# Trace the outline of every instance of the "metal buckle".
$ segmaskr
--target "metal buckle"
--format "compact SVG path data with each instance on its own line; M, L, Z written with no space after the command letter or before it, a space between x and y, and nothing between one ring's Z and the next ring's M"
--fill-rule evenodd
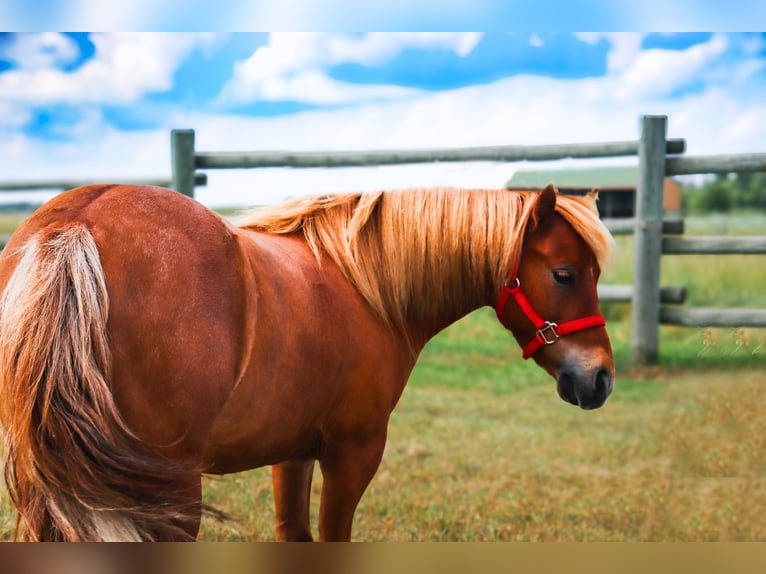
M558 324L548 321L547 320L545 326L535 332L545 345L550 345L556 343L560 337L556 330ZM553 336L550 339L546 336L546 331Z

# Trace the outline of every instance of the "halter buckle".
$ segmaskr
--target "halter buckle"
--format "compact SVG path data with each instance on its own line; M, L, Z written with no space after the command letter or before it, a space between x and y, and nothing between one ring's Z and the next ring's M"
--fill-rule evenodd
M557 342L560 337L556 329L558 326L557 324L549 321L546 321L544 326L536 331L536 334L545 345L551 345Z

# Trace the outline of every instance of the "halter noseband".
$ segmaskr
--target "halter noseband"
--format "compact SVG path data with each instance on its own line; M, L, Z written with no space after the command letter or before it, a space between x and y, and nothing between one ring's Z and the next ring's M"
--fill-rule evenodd
M495 307L498 318L502 324L505 308L510 298L513 297L526 317L534 324L536 331L535 337L522 348L523 358L527 359L543 346L555 344L559 338L572 333L590 328L605 326L605 318L600 314L585 317L559 324L542 319L536 311L522 290L520 281L516 272L511 272L505 282Z

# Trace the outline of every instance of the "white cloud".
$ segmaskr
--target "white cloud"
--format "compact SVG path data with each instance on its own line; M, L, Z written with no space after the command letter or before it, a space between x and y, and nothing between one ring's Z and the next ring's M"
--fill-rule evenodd
M766 149L766 139L760 127L766 120L766 99L754 97L751 102L740 99L737 86L724 86L676 98L638 98L625 102L612 97L621 79L617 76L577 81L526 76L507 79L491 84L436 93L424 93L409 99L265 118L177 112L169 117L166 124L156 130L122 133L107 127L92 126L75 142L65 144L22 140L0 150L0 170L4 180L55 177L91 178L110 181L170 175L170 128L192 127L196 130L198 151L256 150L341 150L435 148L511 144L541 144L627 140L639 138L641 114L668 114L670 137L686 137L689 154L744 153ZM197 197L209 205L270 203L292 195L414 186L447 185L474 187L501 187L518 166L507 164L474 163L446 164L350 169L311 169L209 170L209 187L197 189ZM564 160L553 167L583 165L575 160ZM636 159L625 158L614 161L630 162Z
M628 64L618 69L620 87L616 95L623 99L632 99L670 94L676 89L687 85L692 82L703 79L709 67L727 49L727 41L723 36L715 35L708 42L692 46L684 50L669 50L655 49L645 50L633 56Z
M80 103L123 104L136 102L147 93L169 90L172 86L172 76L179 65L188 54L197 47L207 45L216 39L216 34L125 33L121 34L95 34L91 37L96 48L95 56L74 72L66 73L50 66L52 61L47 61L48 67L35 66L6 72L0 75L0 100L22 102L32 105L59 103ZM33 63L38 64L44 63L42 58L37 57Z
M0 129L5 128L19 128L27 124L31 117L29 110L22 106L20 106L10 102L5 102L0 99Z
M742 43L743 50L750 56L756 56L756 57L766 51L766 38L761 34L754 34L744 39Z
M361 36L354 36L342 35L330 37L331 54L335 63L346 61L368 64L379 64L397 55L403 50L408 48L435 49L450 50L463 57L468 56L474 49L481 39L483 33L469 32L461 33L439 32L400 32L396 33L367 33Z
M723 132L722 137L733 144L734 142L749 141L759 138L763 132L763 126L766 125L766 103L762 105L746 110L736 116ZM763 147L758 151L763 151Z
M607 59L607 76L612 78L613 93L605 96L610 98L614 97L623 102L649 100L671 96L673 92L696 82L717 82L743 84L754 74L764 68L763 59L747 59L734 62L726 61L722 58L729 47L725 35L715 34L707 42L696 44L684 50L660 49L642 49L643 33L611 33L576 33L580 40L593 44L604 38L611 44Z
M0 45L0 55L20 68L30 70L55 67L72 63L79 55L78 47L73 40L62 34L49 32L40 34L18 34L12 41Z
M575 81L522 75L485 85L438 92L413 92L404 97L388 96L370 103L371 93L344 95L348 86L329 83L321 68L329 62L348 61L371 62L385 54L396 54L396 39L390 39L387 47L377 37L300 36L273 37L271 56L258 65L271 65L282 83L269 84L285 93L298 90L324 92L328 100L359 101L356 106L266 118L175 111L158 129L123 133L105 126L99 114L87 115L76 143L40 142L21 137L0 138L0 172L3 180L54 177L90 178L110 181L170 175L170 129L190 127L197 131L197 148L202 151L251 150L355 150L608 141L638 139L641 114L668 114L670 137L686 137L689 154L740 153L766 150L766 136L761 128L766 121L766 106L762 83L753 85L743 62L734 66L719 63L722 46L718 37L687 50L644 53L635 50L637 36L621 35L610 73L603 77ZM453 185L473 187L500 187L512 174L516 165L473 163L328 170L271 169L209 171L209 187L197 189L197 196L209 205L271 203L290 195L426 185ZM714 86L678 97L669 95L674 88L661 76L665 74L681 84L718 74ZM457 52L461 43L454 37L442 45ZM554 165L583 165L572 159ZM650 90L642 89L642 81L656 87ZM7 114L13 114L12 105L5 103ZM636 89L624 89L631 82L637 82ZM316 54L316 42L326 51ZM309 62L299 67L290 62ZM117 62L116 49L110 61ZM4 114L0 96L0 118Z
M267 149L308 150L318 151L339 150L434 148L513 144L519 145L628 140L639 139L641 114L665 114L669 116L668 137L686 137L689 154L742 153L765 149L766 141L758 128L766 115L766 104L739 101L733 93L721 88L674 98L638 99L620 102L612 97L620 79L615 76L585 81L563 80L535 77L515 77L484 86L424 94L411 99L330 111L316 111L275 118L227 118L207 116L176 116L174 125L196 127L198 149L207 151ZM210 185L197 191L203 201L217 205L235 201L243 203L272 202L290 195L428 185L450 185L474 187L501 187L518 166L506 164L472 163L327 170L266 169L235 172L209 171ZM541 165L556 167L583 165L577 159ZM635 163L635 157L593 161L604 163Z
M268 75L255 82L251 81L227 88L220 101L228 103L258 101L298 101L306 103L327 105L352 103L364 101L399 98L416 94L417 90L385 85L369 86L348 84L334 80L318 70L312 70L297 74Z
M0 138L0 156L4 156L10 158L24 158L28 160L33 160L35 151L30 149L30 141L23 135L17 133L9 136ZM4 179L10 179L13 175L13 170L8 174L4 175Z
M607 70L611 73L616 73L622 71L632 63L641 51L641 46L644 34L636 32L583 32L574 34L581 40L595 46L601 39L607 40L610 44L610 49L607 59Z
M607 58L607 71L610 73L620 72L632 64L641 52L641 46L643 38L643 34L639 33L628 32L626 33L610 33L606 35L611 44L611 49Z
M228 105L262 101L288 100L323 104L342 103L409 96L417 91L393 86L355 86L331 79L324 71L327 67L343 63L356 63L366 65L379 65L393 58L406 48L422 48L450 50L463 57L469 55L481 38L481 33L366 33L359 35L314 33L271 33L268 45L258 48L250 58L236 64L233 78L223 87L219 100L222 105Z
M766 118L766 99L762 94L749 100L737 97L738 86L712 88L701 93L674 101L666 107L675 133L688 139L687 154L753 153L766 151L766 136L762 127Z

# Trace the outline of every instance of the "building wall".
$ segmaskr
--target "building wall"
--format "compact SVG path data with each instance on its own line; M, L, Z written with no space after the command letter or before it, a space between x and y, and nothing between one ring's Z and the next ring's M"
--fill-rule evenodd
M682 206L681 197L681 187L676 181L671 178L665 178L663 192L663 205L665 212L680 214Z
M630 218L635 216L635 203L636 191L635 187L627 187L611 188L605 187L599 189L599 200L598 205L599 213L602 218ZM681 188L679 184L670 178L665 178L663 192L663 208L666 213L675 214L681 214ZM560 192L583 195L589 191L589 189L561 187Z

